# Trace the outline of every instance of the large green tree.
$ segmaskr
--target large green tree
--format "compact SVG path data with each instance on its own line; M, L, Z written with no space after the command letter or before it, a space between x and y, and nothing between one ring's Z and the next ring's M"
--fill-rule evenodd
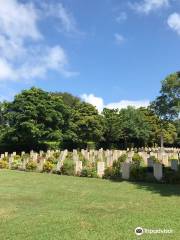
M118 109L110 109L104 108L102 113L104 122L104 134L103 143L102 143L104 147L109 148L113 147L118 147L122 138L122 132L121 117Z
M123 137L123 139L126 144L127 145L143 146L147 145L148 142L150 137L151 131L150 125L149 124L146 120L144 115L143 112L138 109L136 109L132 107L128 107L127 109L122 109L120 112L121 117L122 121Z
M161 90L160 91L160 96L157 97L151 104L151 109L162 119L167 120L171 120L178 117L180 112L180 72L177 72L166 77L162 82Z
M160 92L160 96L159 96L151 103L150 107L159 118L161 121L160 120L161 134L161 147L163 147L164 143L164 137L165 137L163 129L168 129L171 120L172 121L178 118L180 113L180 72L177 72L166 77L162 82L162 84Z
M62 99L58 96L53 96L47 92L40 89L34 88L29 89L31 90L26 90L19 94L15 96L14 101L7 103L3 111L4 120L3 125L6 126L6 131L3 136L2 141L5 145L5 142L9 148L20 150L26 150L52 147L52 146L57 147L63 142L63 135L67 130L69 126L70 113L70 109L63 103Z
M97 144L96 145L102 140L103 134L104 129L102 116L98 114L98 112L95 107L88 103L82 102L78 102L72 109L71 121L69 130L72 135L72 138L67 137L67 139L66 144L70 143L78 147L86 147L88 142L94 142Z

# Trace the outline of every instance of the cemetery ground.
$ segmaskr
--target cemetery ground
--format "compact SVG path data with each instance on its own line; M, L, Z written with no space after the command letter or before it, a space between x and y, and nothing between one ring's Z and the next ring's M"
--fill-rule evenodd
M180 207L180 185L176 185L149 183L115 182L101 179L53 175L55 174L38 173L7 170L0 170L0 239L3 240L60 240L104 240L155 239L180 239L180 229L179 225ZM145 234L139 237L135 235L134 229L139 226L150 229L173 229L173 234Z

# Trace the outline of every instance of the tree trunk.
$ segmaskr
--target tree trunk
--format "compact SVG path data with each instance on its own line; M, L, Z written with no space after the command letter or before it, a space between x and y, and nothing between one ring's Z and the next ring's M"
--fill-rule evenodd
M161 150L165 149L164 148L164 139L162 131L161 133Z

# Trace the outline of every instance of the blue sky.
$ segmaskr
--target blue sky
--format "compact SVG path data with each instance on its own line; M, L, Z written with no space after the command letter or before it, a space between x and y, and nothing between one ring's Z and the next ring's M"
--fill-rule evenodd
M128 105L145 106L158 95L161 80L170 73L179 70L180 34L180 0L174 0L85 0L47 0L42 1L36 0L0 0L0 99L10 99L21 90L34 86L50 91L66 91L81 97L86 101L96 105L98 109L105 107L116 107L120 108Z

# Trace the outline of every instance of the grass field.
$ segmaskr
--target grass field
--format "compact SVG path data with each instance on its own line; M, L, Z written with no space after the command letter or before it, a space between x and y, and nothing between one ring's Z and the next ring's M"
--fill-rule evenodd
M144 239L180 239L180 186L165 185L157 184L139 184L124 182L118 183L105 180L63 176L34 173L29 173L5 170L0 170L0 240L85 240L121 240ZM153 229L173 229L173 234L145 234L139 237L134 234L134 229L138 226Z

